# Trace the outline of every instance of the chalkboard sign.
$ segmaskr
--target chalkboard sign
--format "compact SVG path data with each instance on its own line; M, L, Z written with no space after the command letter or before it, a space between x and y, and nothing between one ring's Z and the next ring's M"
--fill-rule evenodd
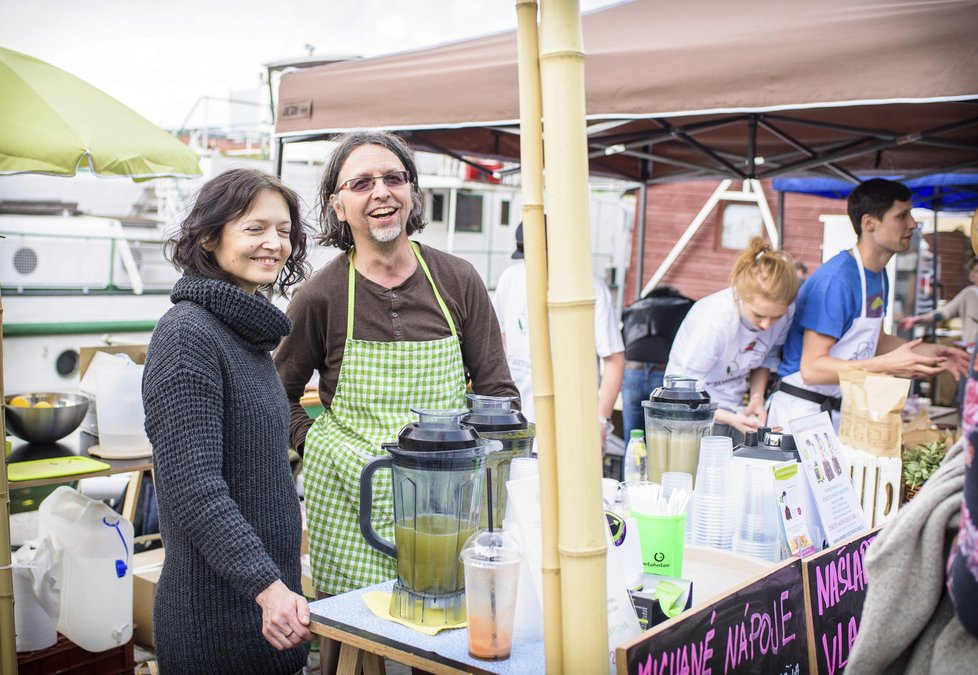
M847 541L804 560L804 570L806 601L809 613L807 619L810 654L809 665L813 672L837 675L843 671L858 631L867 587L864 563L865 551L879 533L877 529Z
M737 674L799 675L809 672L805 605L801 560L795 559L737 588L701 609L686 613L649 631L617 650L618 675Z

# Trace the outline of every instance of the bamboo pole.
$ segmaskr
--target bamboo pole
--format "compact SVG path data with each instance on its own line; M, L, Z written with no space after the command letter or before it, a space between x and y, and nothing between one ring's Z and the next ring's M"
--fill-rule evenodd
M559 547L562 603L563 662L568 673L596 673L608 671L606 576L606 539L601 490L602 473L597 407L597 375L594 333L594 294L590 243L588 169L585 121L584 59L579 2L575 0L541 0L540 61L545 139L544 151L547 217L549 311L554 379L556 438L560 454L558 464Z
M529 329L540 476L542 538L542 570L544 605L544 633L546 669L549 673L563 673L560 573L558 538L557 467L553 390L553 371L550 356L550 334L546 303L547 289L547 267L543 210L543 158L540 77L538 57L537 0L517 0L520 110L521 176L525 266L527 270L527 292Z
M6 441L5 415L0 414L0 443L4 444L3 455L3 465L0 469L0 675L15 675L18 669L16 651L14 617L13 576L11 564L9 518L10 506L9 485L7 475L5 439ZM4 400L3 381L3 362L2 335L0 335L0 401ZM2 302L0 302L0 323L2 323Z

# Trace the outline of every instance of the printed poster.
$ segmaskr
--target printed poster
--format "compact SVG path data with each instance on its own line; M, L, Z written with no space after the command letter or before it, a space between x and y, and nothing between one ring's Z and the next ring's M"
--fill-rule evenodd
M789 421L789 425L797 446L827 541L831 547L869 530L865 521L857 494L853 486L848 470L842 464L838 438L827 411Z
M805 557L818 551L812 540L809 520L814 514L807 513L809 503L806 498L805 487L802 483L801 464L795 460L778 464L774 468L775 490L781 525L792 555L796 557Z

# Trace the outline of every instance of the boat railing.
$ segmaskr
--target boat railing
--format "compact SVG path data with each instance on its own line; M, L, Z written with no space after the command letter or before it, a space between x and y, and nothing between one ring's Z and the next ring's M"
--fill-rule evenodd
M52 292L79 291L85 293L94 291L123 292L142 295L148 287L141 267L151 272L150 287L165 291L173 282L175 273L166 265L166 273L153 275L152 267L157 258L163 264L162 247L165 240L155 233L151 235L128 231L119 220L98 219L98 226L87 231L81 226L77 232L61 229L41 228L32 230L5 228L0 220L1 247L5 249L0 257L0 285L5 293L47 294Z

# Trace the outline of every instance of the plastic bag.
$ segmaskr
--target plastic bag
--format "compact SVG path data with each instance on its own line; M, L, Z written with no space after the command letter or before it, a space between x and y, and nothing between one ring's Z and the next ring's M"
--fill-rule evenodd
M50 571L51 565L50 547L38 548L36 540L25 544L12 554L14 606L16 637L16 651L21 652L33 651L48 648L57 642L57 632L55 626L57 606L51 612L48 605L42 605L35 590L36 586L42 586Z

